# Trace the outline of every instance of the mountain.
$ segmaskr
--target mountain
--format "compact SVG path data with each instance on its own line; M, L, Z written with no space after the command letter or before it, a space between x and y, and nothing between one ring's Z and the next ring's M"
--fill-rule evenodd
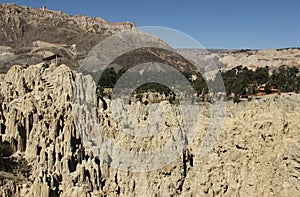
M67 15L60 11L54 11L43 8L39 9L28 7L24 7L13 4L2 4L0 7L0 24L2 28L0 30L0 54L1 52L0 63L2 72L7 71L11 65L18 64L35 64L41 62L42 59L55 53L63 54L65 57L65 61L69 66L78 65L78 61L83 58L84 58L91 49L102 40L115 33L123 30L135 28L135 24L127 22L112 23L100 18L95 18L79 15Z

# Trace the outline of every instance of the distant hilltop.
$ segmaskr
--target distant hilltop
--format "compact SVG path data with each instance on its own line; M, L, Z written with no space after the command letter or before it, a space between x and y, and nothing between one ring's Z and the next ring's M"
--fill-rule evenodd
M49 10L45 7L37 8L22 6L18 6L14 4L2 4L0 7L0 53L3 54L5 53L5 57L0 56L0 66L2 71L5 70L14 64L36 64L43 58L48 55L50 51L57 53L69 54L67 58L72 62L65 62L68 63L73 63L77 62L77 59L83 57L98 43L105 38L115 33L129 29L136 29L136 24L129 22L109 22L99 17L95 18L79 15L70 15L66 14L61 11L57 11ZM76 55L68 52L72 50L74 54L76 49Z
M109 35L115 31L135 28L137 26L133 23L129 22L109 22L104 19L99 17L95 18L90 17L81 15L69 15L64 13L60 11L49 10L44 6L39 9L23 6L18 6L14 4L0 4L1 21L1 25L6 25L2 32L1 40L5 43L9 42L10 43L23 37L28 38L26 35L33 32L28 31L33 29L37 31L37 30L42 31L37 34L38 36L45 32L45 30L49 30L48 26L49 27L59 27L56 29L65 28L71 28L70 30L66 29L60 29L67 31L64 33L96 33L100 34ZM52 37L51 37L47 40L43 41L53 42ZM7 32L11 26L12 27L11 32ZM51 35L52 32L47 32L47 35ZM33 38L36 40L37 38Z
M275 69L281 66L289 66L300 67L300 48L294 47L290 47L292 48L272 49L259 50L253 49L240 49L236 50L224 49L207 49L210 55L210 57L215 59L217 64L220 69L230 69L241 65L247 67L251 69L255 69L259 67L263 67L268 66ZM203 49L178 49L178 51L183 51L188 52L191 56L208 55L205 53L203 53Z

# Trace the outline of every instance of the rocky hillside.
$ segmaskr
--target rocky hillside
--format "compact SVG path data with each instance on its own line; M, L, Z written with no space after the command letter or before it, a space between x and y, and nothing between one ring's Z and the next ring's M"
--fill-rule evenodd
M0 93L2 96L0 109L1 141L9 144L13 150L13 154L8 158L21 158L17 161L26 160L26 166L29 171L25 173L13 171L0 172L0 191L2 196L142 196L300 196L300 149L299 142L300 94L273 95L237 104L227 103L227 113L223 129L212 150L206 155L199 155L199 145L208 129L211 118L211 106L208 102L199 105L199 122L196 135L186 148L171 162L166 166L146 172L134 172L129 169L116 168L117 164L109 151L104 156L96 157L97 153L90 148L89 144L94 142L84 140L79 127L93 129L93 120L76 105L84 97L89 97L88 92L92 92L96 85L91 79L71 70L65 65L58 66L52 65L47 69L40 64L25 69L19 66L12 67L5 75L1 75ZM131 123L126 115L115 117L112 110L112 100L105 98L96 98L92 97L88 100L95 102L95 112L99 125L106 137L110 139L123 149L135 155L142 151L159 149L169 141L176 132L182 119L182 115L177 107L166 102L158 103L151 107L138 102L120 105L123 110L128 109L131 113ZM148 124L156 118L164 122L159 127L159 133L150 138L144 137L135 137L123 132L121 128ZM184 139L187 131L181 131L180 136ZM150 165L142 161L139 165L144 166ZM165 108L166 117L161 109ZM152 113L158 115L153 118Z
M95 18L79 15L69 15L59 11L48 10L47 8L42 8L38 9L29 7L18 6L14 4L2 4L0 7L0 25L4 28L0 28L0 72L5 73L13 65L31 65L39 63L45 58L57 53L62 56L62 62L70 67L78 67L80 63L97 44L106 38L118 32L126 30L137 30L134 23L126 22L109 22L101 18ZM113 63L125 68L131 67L132 61L138 61L138 63L145 61L150 61L165 62L188 72L193 72L194 70L191 64L177 54L169 52L165 50L153 49L142 49L125 54L117 59Z
M207 50L211 53L209 55L217 61L220 68L226 69L230 69L241 65L250 68L255 69L259 67L263 67L268 66L275 69L283 65L287 66L291 66L300 67L300 48L286 48L282 49L252 50ZM193 49L181 49L178 51L184 51L188 52L192 56L199 56L203 55L207 56L207 54L203 53L203 50Z
M244 50L236 52L232 52L224 55L220 54L220 61L224 64L229 68L230 68L241 65L246 66L250 68L254 68L268 66L277 68L283 65L291 66L300 67L300 49L298 48L287 48L285 49L280 49L276 50L272 49L264 50Z
M38 9L29 7L24 7L13 4L2 4L0 7L0 26L2 27L0 30L0 65L3 72L7 71L11 65L18 64L35 64L40 62L42 58L46 57L54 53L58 53L64 56L69 66L76 65L79 59L83 57L97 44L106 37L120 31L135 28L135 24L127 22L113 23L107 21L101 18L95 18L79 15L68 15L60 11L54 11L43 8Z

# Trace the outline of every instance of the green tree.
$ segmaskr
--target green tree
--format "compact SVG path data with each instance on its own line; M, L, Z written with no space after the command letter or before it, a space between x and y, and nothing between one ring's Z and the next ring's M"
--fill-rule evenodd
M269 80L269 67L267 66L265 67L260 67L255 70L254 77L255 82L259 85L261 85L267 83Z
M99 81L98 85L102 86L103 87L110 88L114 87L114 86L118 79L119 75L118 75L113 67L112 67L105 69L102 74Z

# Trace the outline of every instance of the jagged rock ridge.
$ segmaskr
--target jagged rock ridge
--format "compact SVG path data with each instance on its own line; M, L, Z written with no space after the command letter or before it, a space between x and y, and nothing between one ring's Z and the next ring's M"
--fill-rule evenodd
M197 134L193 141L189 142L189 146L175 161L160 169L144 173L134 173L115 169L109 166L109 155L105 158L97 158L84 144L74 122L73 105L73 84L80 88L95 87L95 84L80 74L72 71L65 65L57 67L53 65L46 69L40 64L24 69L18 65L14 67L5 75L0 76L2 80L0 92L3 97L1 112L1 124L6 126L1 128L1 136L2 140L10 143L16 153L22 155L31 166L30 176L24 181L18 182L10 181L0 187L3 193L10 191L16 195L27 196L95 196L99 195L116 196L149 196L153 195L210 196L248 196L267 195L288 196L299 194L300 159L299 150L299 94L288 94L267 96L257 100L238 104L228 103L228 111L224 128L213 150L204 157L199 156L199 148L210 121L210 105L204 102L200 107L200 119ZM123 133L120 129L126 118L119 122L114 120L111 110L111 101L107 98L97 100L100 126L107 137L111 138L124 149L137 152L143 149L148 150L158 149L166 143L177 129L180 116L176 108L167 102L159 103L167 109L168 115L158 135L145 141ZM136 122L131 122L132 125L143 124L149 120L149 109L138 102L130 104L131 113ZM12 188L5 187L12 184L16 185Z

